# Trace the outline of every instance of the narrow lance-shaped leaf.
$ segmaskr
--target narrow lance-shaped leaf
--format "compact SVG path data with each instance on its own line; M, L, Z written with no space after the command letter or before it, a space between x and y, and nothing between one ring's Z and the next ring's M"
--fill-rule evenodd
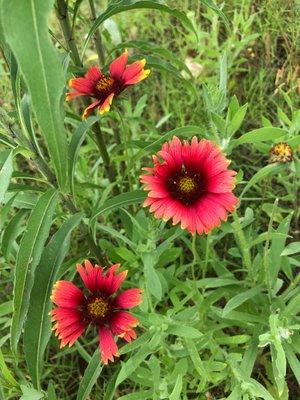
M43 355L51 334L51 325L49 313L50 307L50 299L51 291L59 269L68 250L71 232L79 223L82 218L82 214L75 214L60 227L43 251L40 261L36 269L34 284L31 292L30 301L27 318L25 323L24 336L24 345L25 357L34 386L39 390L39 383L41 371Z
M89 41L99 26L107 19L114 15L122 12L131 10L136 9L154 9L162 12L166 12L176 18L182 23L185 28L194 33L197 39L197 33L192 23L186 15L182 12L174 8L170 8L170 7L156 0L121 0L116 3L110 4L104 12L96 19L87 36L84 46L83 53L86 49Z
M86 400L89 395L100 374L103 367L103 366L100 362L100 356L99 351L100 350L96 349L86 369L83 377L80 383L77 395L76 400Z
M3 202L5 194L8 188L13 171L13 152L11 151L8 155L3 165L0 170L0 204Z
M57 192L53 190L49 190L40 197L28 220L27 229L24 234L21 241L17 257L15 272L14 293L14 310L11 328L11 346L13 351L16 352L18 343L21 333L22 328L27 312L29 304L30 292L32 288L34 280L34 274L36 267L39 262L45 242L48 236L52 221L52 218L57 201Z
M60 101L65 83L63 70L58 57L49 39L47 23L47 19L54 1L34 0L12 0L1 2L2 21L5 37L15 56L28 88L31 98L32 105L36 115L37 120L47 143L50 155L54 165L59 183L62 189L67 188L67 141L64 127ZM31 45L24 46L24 42Z

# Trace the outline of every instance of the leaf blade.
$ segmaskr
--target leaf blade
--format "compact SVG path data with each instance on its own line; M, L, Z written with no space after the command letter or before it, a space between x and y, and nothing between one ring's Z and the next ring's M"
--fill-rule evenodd
M15 276L14 287L14 310L11 328L11 346L14 353L16 353L18 342L21 334L21 330L28 310L30 293L33 283L33 277L35 269L40 259L43 247L48 235L52 221L52 216L57 202L58 192L51 189L40 197L28 220L28 228L25 232L22 238L17 256Z
M39 389L39 379L41 370L43 354L51 334L51 323L48 315L50 308L50 298L51 290L55 280L59 268L68 250L69 244L69 240L72 230L78 225L82 218L83 214L79 213L69 218L59 229L53 236L43 251L40 261L36 269L34 284L31 293L29 307L24 329L24 349L26 362L35 387Z
M48 147L49 152L54 164L58 181L62 189L67 189L67 139L65 134L60 102L65 81L61 64L49 38L47 24L47 18L52 7L53 1L35 0L25 0L21 2L17 0L13 0L9 2L2 2L2 21L6 39L10 46L18 62L21 71L31 96L32 105L38 122ZM30 46L24 46L24 43L30 43Z

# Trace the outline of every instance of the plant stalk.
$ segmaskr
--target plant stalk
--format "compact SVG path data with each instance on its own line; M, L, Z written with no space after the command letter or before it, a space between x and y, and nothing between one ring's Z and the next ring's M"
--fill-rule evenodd
M94 40L98 56L101 66L103 66L105 62L105 58L104 49L102 42L102 39L100 34L99 29L97 29L94 34ZM96 16L96 12L95 7L94 0L89 0L89 2L91 13L91 22L94 23L97 17Z

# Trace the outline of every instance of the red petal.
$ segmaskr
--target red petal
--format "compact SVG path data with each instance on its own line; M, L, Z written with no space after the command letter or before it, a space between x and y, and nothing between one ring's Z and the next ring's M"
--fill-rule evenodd
M108 294L112 294L116 292L120 287L122 283L125 279L127 275L128 271L126 270L118 274L115 274L120 265L121 264L115 264L110 267L108 271L107 276L105 291Z
M88 260L86 260L83 267L81 264L77 264L77 270L80 275L83 282L86 287L92 292L98 291L102 289L103 273L102 275L103 270L102 267L96 266L98 267L94 267Z
M60 347L64 347L65 345L69 343L69 346L72 346L74 343L81 335L84 331L86 327L85 325L79 325L81 326L74 325L74 329L72 332L65 336L63 333L61 334L60 335L61 342Z
M82 93L86 95L92 95L94 91L94 86L93 82L90 81L85 78L79 77L80 78L75 78L70 80L69 82L69 86L74 89L78 92Z
M113 331L120 332L124 332L130 330L135 327L139 324L139 320L131 314L128 312L122 311L118 311L114 313L113 314L109 322L110 325L113 330Z
M99 348L101 355L101 359L104 364L107 364L109 360L113 362L114 360L114 356L118 356L118 348L111 331L107 327L101 326L103 327L99 327Z
M114 93L111 93L104 101L99 108L100 113L101 115L109 111L111 106L114 95Z
M121 336L125 341L130 342L133 340L131 339L136 339L137 335L136 337L136 333L133 329L128 331L122 336Z
M126 49L123 54L116 59L111 63L109 68L110 72L110 74L113 78L117 80L121 80L122 78L123 73L125 69L125 67L127 63L128 57L128 53Z
M97 66L92 66L87 72L85 75L85 78L90 81L93 85L94 88L94 86L99 80L103 75L102 73Z
M131 308L136 306L141 303L142 299L141 294L141 289L128 289L123 292L117 296L114 300L114 304L116 307L123 308Z
M84 111L83 116L82 114L82 119L85 119L89 117L89 116L92 112L100 103L99 99L98 101L97 99L96 101L90 104Z
M122 77L124 85L130 85L135 84L146 78L149 74L151 70L144 70L144 67L146 63L146 59L144 59L135 62L127 66L124 72Z
M55 283L51 296L51 300L58 306L66 308L76 308L83 303L84 299L85 299L83 294L81 290L71 282L62 280Z

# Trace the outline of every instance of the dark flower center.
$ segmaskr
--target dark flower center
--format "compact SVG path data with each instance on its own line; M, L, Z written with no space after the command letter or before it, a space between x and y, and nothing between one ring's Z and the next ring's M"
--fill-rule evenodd
M190 205L196 202L200 198L201 194L205 191L206 185L205 181L202 176L201 173L197 172L187 171L184 167L181 171L176 173L168 179L167 187L173 198L177 199L186 205Z
M102 97L106 97L111 93L112 93L115 86L115 82L113 78L109 76L102 76L98 81L95 86L98 95L99 95Z
M111 305L108 298L104 295L100 294L96 294L91 296L86 299L86 303L82 311L85 319L92 323L97 325L103 323L107 318L111 310Z

